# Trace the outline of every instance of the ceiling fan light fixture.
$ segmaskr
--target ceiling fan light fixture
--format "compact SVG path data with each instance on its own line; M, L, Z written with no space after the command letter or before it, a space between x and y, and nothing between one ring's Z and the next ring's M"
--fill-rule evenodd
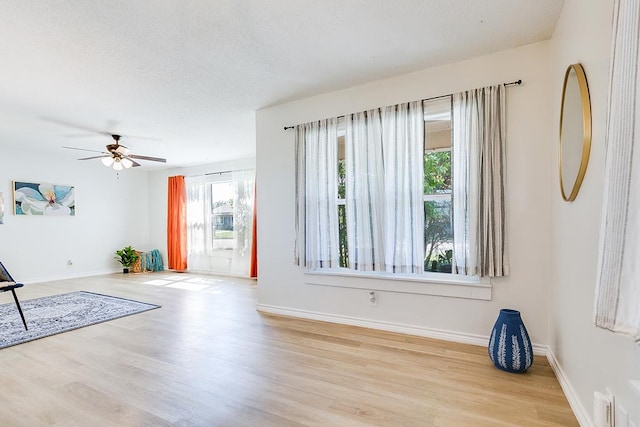
M103 165L108 167L111 166L114 161L112 157L105 157L101 159L101 161L103 164Z
M89 149L63 146L65 147L62 148L100 153L100 155L95 155L79 159L77 160L83 160L100 159L104 166L113 168L114 170L119 171L142 165L135 160L141 160L165 163L167 159L156 157L129 154L130 150L119 143L121 137L120 135L112 134L113 143L107 144L104 151L100 151ZM98 133L105 134L105 132L100 132Z
M120 145L114 150L119 154L124 155L126 156L129 152L130 151L127 147Z
M122 158L120 162L126 169L130 168L133 166L133 162L130 159L126 158Z
M120 159L116 158L114 161L113 165L113 169L117 171L119 171L123 169L123 165Z

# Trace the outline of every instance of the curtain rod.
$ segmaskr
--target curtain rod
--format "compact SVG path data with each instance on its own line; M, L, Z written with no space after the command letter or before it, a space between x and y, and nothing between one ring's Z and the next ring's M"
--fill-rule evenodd
M503 82L504 87L521 85L523 80L519 79L512 82L504 83ZM451 94L447 94L449 95L443 95L430 98L423 99L420 101L426 101L444 97L449 96L451 96ZM293 129L296 126L285 126L284 129L285 130ZM338 118L343 118L346 116L342 115L337 117Z
M192 175L188 175L187 177L207 176L214 175L220 175L228 173L239 172L248 171L252 171L255 169L251 168L247 168L245 169L241 169L231 170L216 172L211 172L202 174Z

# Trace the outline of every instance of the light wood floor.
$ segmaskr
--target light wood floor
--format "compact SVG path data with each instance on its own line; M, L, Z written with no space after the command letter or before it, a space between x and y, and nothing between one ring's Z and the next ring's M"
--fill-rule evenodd
M546 359L537 356L533 367L524 375L509 374L493 368L484 348L346 326L263 315L255 311L256 286L252 281L185 274L155 273L151 274L112 275L28 285L18 291L22 300L81 289L160 304L162 308L0 350L0 425L7 426L369 426L569 426L578 425ZM10 294L0 295L0 303L12 302Z

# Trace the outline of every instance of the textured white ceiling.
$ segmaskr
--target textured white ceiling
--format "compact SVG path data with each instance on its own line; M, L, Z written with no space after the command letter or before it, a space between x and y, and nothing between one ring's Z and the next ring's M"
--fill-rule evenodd
M254 156L254 110L273 104L527 44L550 38L564 1L560 0L153 0L54 0L0 0L0 59L0 145L39 149L72 157L83 157L83 153L59 148L64 145L100 150L110 142L106 136L93 135L69 125L115 133L152 137L159 140L122 139L134 153L168 158L168 167Z

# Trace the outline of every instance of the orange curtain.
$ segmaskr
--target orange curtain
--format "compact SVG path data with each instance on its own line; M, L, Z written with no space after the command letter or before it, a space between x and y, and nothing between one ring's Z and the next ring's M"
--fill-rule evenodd
M187 239L186 216L186 190L184 176L173 176L168 178L168 212L167 235L168 257L168 268L178 271L184 271L187 267Z
M257 277L258 272L257 269L257 213L256 209L257 199L256 185L254 181L254 202L253 211L252 234L252 245L251 252L250 273L250 277Z

